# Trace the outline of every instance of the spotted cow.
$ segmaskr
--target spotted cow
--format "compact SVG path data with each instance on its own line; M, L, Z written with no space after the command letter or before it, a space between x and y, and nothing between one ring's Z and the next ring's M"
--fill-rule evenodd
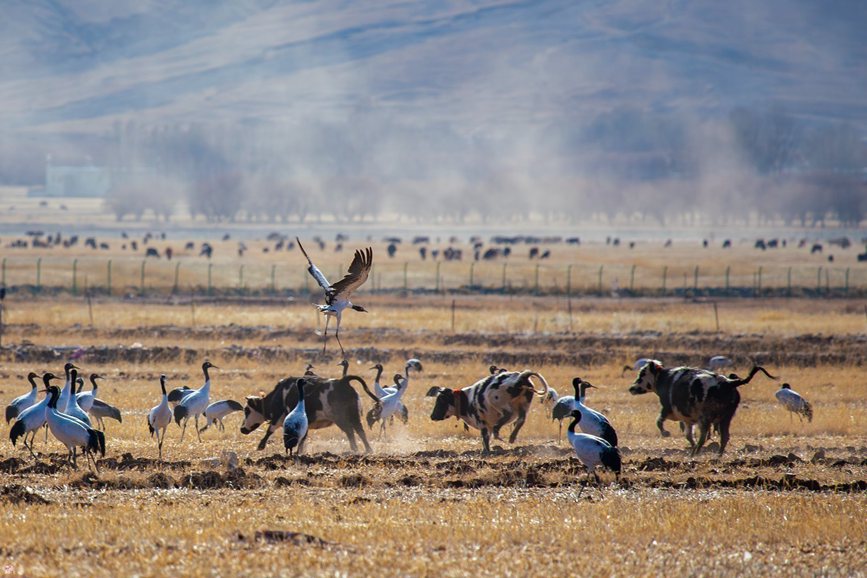
M361 424L361 406L359 396L350 383L354 381L359 382L366 393L377 405L380 401L369 389L365 381L360 376L348 375L338 379L327 379L315 376L305 376L305 407L310 430L324 428L336 424L347 436L353 453L358 451L355 439L355 433L359 436L367 452L372 451ZM258 445L259 450L264 449L270 436L281 427L285 417L298 401L297 380L302 377L287 377L279 382L268 395L247 396L244 411L245 417L240 429L242 434L247 435L264 423L270 423L265 435Z
M490 453L490 435L499 440L499 431L506 424L516 421L509 440L513 444L524 423L534 395L545 396L549 388L546 380L541 374L531 371L522 372L500 372L487 376L470 386L460 389L453 389L434 387L427 392L427 396L437 398L430 417L434 421L440 421L452 416L463 420L467 425L481 430L485 454ZM537 377L542 383L543 389L538 391L530 378Z
M740 401L739 386L746 384L760 371L772 379L777 379L760 366L754 366L746 378L728 377L704 369L685 367L666 369L657 361L649 361L640 371L629 391L633 396L655 391L662 406L656 424L663 437L671 435L663 426L665 420L680 421L685 425L684 430L691 446L693 455L697 454L705 443L711 425L718 425L720 437L719 455L722 455L729 440L729 427ZM699 438L697 442L693 442L692 425L699 425Z

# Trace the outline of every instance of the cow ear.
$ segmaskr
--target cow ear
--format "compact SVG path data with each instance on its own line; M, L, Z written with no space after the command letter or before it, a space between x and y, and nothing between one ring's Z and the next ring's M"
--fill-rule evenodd
M426 397L435 397L444 390L444 388L435 386L430 388L426 394Z
M660 372L663 368L660 362L653 360L648 363L649 369L650 372L655 375Z

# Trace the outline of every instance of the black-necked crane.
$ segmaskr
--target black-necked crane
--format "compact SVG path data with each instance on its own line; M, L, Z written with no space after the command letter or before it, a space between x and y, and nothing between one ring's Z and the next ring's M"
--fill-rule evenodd
M348 373L349 364L348 360L344 359L338 364L337 365L342 367L342 376L340 377L346 377Z
M89 412L92 407L98 391L98 385L96 381L98 379L102 379L102 376L95 373L92 373L89 378L91 383L92 389L86 392L76 393L76 399L78 406L85 412Z
M296 455L300 454L307 437L309 421L306 413L304 391L306 380L302 378L297 380L298 399L293 409L288 413L283 422L283 432L284 448L291 457L293 449L297 447Z
M165 385L166 379L166 375L160 375L160 383L162 394L160 403L149 411L147 418L149 431L152 438L155 434L158 444L158 449L159 459L162 460L162 447L167 429L172 420L172 411L169 405L168 396Z
M7 424L18 417L19 414L36 403L37 397L37 389L38 385L36 381L40 376L34 372L30 372L27 377L32 389L27 393L16 398L5 408L5 415Z
M614 472L618 479L621 472L621 457L617 448L612 446L602 438L588 434L575 432L575 428L582 419L582 414L578 409L570 414L573 420L569 425L567 434L576 456L587 470L588 474L592 474L598 484L600 480L595 470L600 465Z
M783 383L781 387L774 395L781 405L790 412L796 414L801 421L802 416L807 418L808 422L812 422L813 412L812 405L798 393L791 389L790 383Z
M24 436L24 444L35 458L35 455L32 448L36 433L38 429L46 424L47 408L50 397L47 393L45 398L31 406L19 414L10 432L10 439L14 447L18 438ZM49 372L42 376L43 382L47 391L50 385L50 381L58 378L54 374ZM32 433L29 445L26 436L28 433Z
M77 396L73 388L68 399L66 409L60 413L70 416L82 422L88 427L93 427L90 418L87 413L80 408L77 402ZM72 368L70 374L73 383L78 383L77 369ZM81 386L83 389L83 380L81 380Z
M50 397L46 417L50 432L62 443L68 448L68 462L77 469L76 449L81 446L86 457L92 461L97 473L99 469L93 454L98 451L103 457L105 453L105 437L103 433L88 426L79 420L58 410L57 405L61 391L55 386L48 387Z
M173 408L182 401L184 397L193 392L194 390L188 386L185 385L180 387L175 388L169 391L167 397L168 401Z
M581 412L581 419L579 425L583 433L589 434L603 439L613 447L617 447L618 441L616 432L606 417L602 414L584 405L586 397L586 389L596 387L588 382L578 377L573 379L573 386L575 390L575 400L572 409Z
M110 418L122 423L122 416L119 408L113 406L98 398L94 398L93 404L88 412L96 421L103 432L105 429L104 418Z
M174 420L180 426L183 419L183 426L181 442L183 439L187 423L190 417L195 417L195 426L198 439L201 441L198 423L199 416L202 415L209 404L211 382L208 369L212 368L219 369L209 361L205 361L202 366L205 382L201 388L194 390L186 396L183 399L174 409Z
M325 304L317 306L320 312L326 315L323 349L324 354L327 344L327 331L330 317L334 317L336 325L335 336L342 353L345 357L345 351L339 338L339 330L343 311L348 308L361 312L368 312L361 306L353 304L350 300L351 294L367 280L372 266L373 253L370 247L364 250L357 250L346 275L338 282L330 284L325 276L313 263L301 244L300 239L296 238L300 249L309 262L308 271L325 292Z
M226 431L222 419L232 413L238 411L243 411L244 407L237 401L229 399L230 400L222 400L212 403L205 408L204 417L206 422L204 426L200 429L200 433L204 432L210 425L215 424L220 431Z
M76 386L75 379L71 377L71 369L80 369L71 362L67 362L64 367L64 369L66 380L57 404L59 411L65 412L68 404L69 399L72 395Z
M733 360L728 357L721 355L717 355L710 358L708 362L708 369L712 371L717 372L722 369L734 366Z

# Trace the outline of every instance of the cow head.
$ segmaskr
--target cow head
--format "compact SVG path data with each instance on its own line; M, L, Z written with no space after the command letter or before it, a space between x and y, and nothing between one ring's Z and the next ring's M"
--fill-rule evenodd
M635 395L644 394L655 390L658 375L663 371L663 367L661 363L655 360L651 360L641 368L635 381L629 389L630 394Z
M260 425L266 421L264 413L264 398L261 396L246 396L246 405L244 408L244 421L239 429L242 434L246 435L257 429Z
M434 421L441 421L451 416L455 416L455 397L454 392L450 389L439 387L432 387L426 394L427 397L435 397L435 403L430 418Z

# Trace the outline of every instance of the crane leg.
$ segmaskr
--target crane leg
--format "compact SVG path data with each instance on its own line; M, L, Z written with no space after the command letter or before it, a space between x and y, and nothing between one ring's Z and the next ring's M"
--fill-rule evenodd
M198 428L198 424L199 418L198 413L195 417L195 426L196 428L198 441L201 442L200 432Z
M341 350L341 354L345 357L345 351L339 338L339 328L340 324L338 319L335 335L336 339Z
M188 419L189 418L185 418L184 421L184 423L182 429L182 433L181 440L179 441L183 442L183 440L187 423Z
M323 348L322 353L324 354L326 350L327 344L327 335L328 327L330 320L330 316L328 315L324 315L326 316L326 320L325 329L323 335Z

